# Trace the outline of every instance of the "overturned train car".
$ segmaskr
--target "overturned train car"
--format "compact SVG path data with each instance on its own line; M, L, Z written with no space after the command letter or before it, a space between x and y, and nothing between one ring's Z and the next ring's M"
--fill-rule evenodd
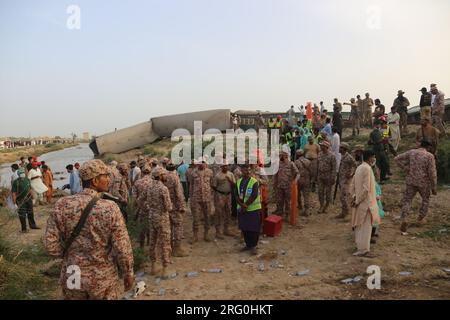
M230 109L219 109L158 117L153 118L148 121L126 128L118 130L93 138L89 145L94 154L97 156L107 153L120 153L128 151L156 141L160 138L165 137L170 137L173 131L177 129L187 129L192 135L194 132L194 121L201 121L202 125L202 131L210 129L218 129L222 131L231 128L230 114Z

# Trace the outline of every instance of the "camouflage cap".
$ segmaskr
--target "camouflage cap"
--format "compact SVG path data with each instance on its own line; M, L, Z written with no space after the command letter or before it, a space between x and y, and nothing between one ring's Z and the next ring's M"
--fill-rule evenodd
M142 168L141 169L142 173L147 174L151 173L152 169L152 167L148 164L144 164Z
M109 167L102 161L97 159L93 160L90 160L86 162L80 167L79 172L80 178L84 181L88 181L98 176L103 175L107 175L111 172L110 171Z
M331 145L330 144L328 141L325 140L321 142L320 141L319 145L322 146L329 148L330 148Z
M151 173L153 178L157 177L161 177L159 176L162 176L160 175L165 173L165 170L163 168L159 167L158 167L154 169L153 169Z
M304 150L302 150L300 149L296 151L296 154L299 155L304 155Z
M129 169L129 165L126 163L121 163L116 167L120 170L124 170L124 171Z
M365 150L365 146L361 144L359 144L354 147L354 151L363 151Z

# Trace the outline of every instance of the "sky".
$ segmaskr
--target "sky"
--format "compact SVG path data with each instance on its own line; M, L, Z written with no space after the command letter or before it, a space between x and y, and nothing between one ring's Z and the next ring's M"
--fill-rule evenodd
M440 90L450 93L450 1L446 0L153 0L146 1L96 0L0 0L0 136L68 136L73 132L81 136L82 132L98 135L146 121L156 116L212 109L286 111L291 105L300 106L308 101L323 102L330 107L335 96L343 101L367 92L390 108L399 88L404 90L412 105L417 105L420 97L419 89L436 82ZM79 10L79 21L75 11L67 11L70 5L76 5Z

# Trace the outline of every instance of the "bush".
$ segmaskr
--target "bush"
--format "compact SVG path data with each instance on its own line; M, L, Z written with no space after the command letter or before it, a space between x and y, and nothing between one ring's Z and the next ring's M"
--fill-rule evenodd
M48 143L50 144L46 144L45 147L46 148L50 148L55 147L56 144L52 143Z

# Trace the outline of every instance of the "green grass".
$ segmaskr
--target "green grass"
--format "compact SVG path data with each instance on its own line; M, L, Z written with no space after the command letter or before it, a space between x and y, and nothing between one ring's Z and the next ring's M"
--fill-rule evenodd
M47 277L40 272L38 265L51 261L46 254L43 245L39 244L19 250L3 238L0 232L0 300L39 300L52 298L57 286L57 278L53 278Z
M446 238L450 237L450 225L444 224L442 225L438 225L433 227L433 229L422 232L417 234L418 237L423 238L430 238L436 241L438 241L442 239L442 238Z

